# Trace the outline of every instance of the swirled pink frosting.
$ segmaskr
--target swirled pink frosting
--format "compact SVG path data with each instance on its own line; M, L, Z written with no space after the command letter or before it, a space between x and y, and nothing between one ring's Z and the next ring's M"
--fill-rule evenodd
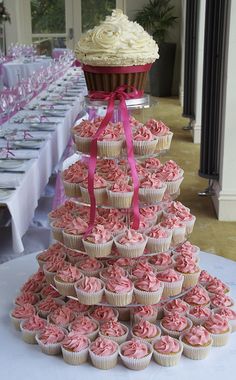
M155 274L149 273L145 273L142 278L139 278L135 283L135 287L140 290L150 292L154 292L159 290L162 289L163 285L160 280L158 280Z
M202 270L199 277L199 282L204 284L210 282L213 278L206 270Z
M142 278L144 275L145 274L154 274L153 272L154 268L146 261L139 261L133 268L131 274L132 272L132 275L138 278Z
M140 243L145 241L145 239L141 233L139 233L134 230L129 229L119 238L118 243L127 246L131 246L134 244Z
M133 140L136 141L150 141L154 139L153 135L152 134L149 129L144 126L140 126L136 128L133 134Z
M211 339L211 336L209 332L202 326L194 326L184 334L183 340L189 344L193 346L202 346L207 344L210 343Z
M142 126L142 123L134 117L133 116L129 116L129 122L131 127L139 126L141 124Z
M110 159L99 159L98 158L96 167L98 171L100 174L104 173L108 173L110 172L118 169L118 165L116 164L114 160Z
M187 305L187 303L180 299L173 299L173 300L169 302L164 306L165 310L169 313L175 313L182 314L186 313L189 309L189 305Z
M98 326L95 321L86 316L79 316L71 323L70 328L72 331L76 331L77 332L81 335L86 335L91 333L97 330L98 328Z
M164 253L160 253L150 258L150 262L154 265L166 267L167 266L172 265L173 262L171 256L168 252L162 252Z
M127 178L127 174L119 168L115 168L115 169L109 171L109 172L101 174L102 177L107 181L113 183L116 181L125 181Z
M149 236L149 237L157 239L162 238L167 238L169 236L169 232L167 231L159 225L157 225L153 226L150 230L150 231L147 232L147 236Z
M102 335L113 337L119 337L125 335L126 331L120 322L114 321L108 321L104 323L103 323L100 328L100 331Z
M169 229L174 229L176 227L185 227L185 224L175 216L173 215L171 216L165 216L161 221L159 225L162 227Z
M62 258L66 257L65 256L64 251L65 249L58 243L51 245L46 251L43 251L40 255L39 253L38 259L41 261L49 261L55 259L55 257ZM62 217L64 215L63 213Z
M148 174L149 173L147 169L146 169L142 166L140 164L136 163L135 165L137 173L139 177L142 177ZM128 168L127 173L130 176L132 176L131 170L132 169Z
M90 293L99 292L102 288L103 287L102 283L98 278L94 277L89 277L85 276L84 278L77 283L77 287L83 291L84 292Z
M171 282L180 281L182 277L181 275L177 273L174 269L167 269L158 273L157 272L157 277L160 281L167 282Z
M179 201L171 201L167 206L166 208L165 206L165 211L168 213L172 214L185 213L187 212L188 214L190 211L190 209L185 206ZM190 244L189 241L188 243Z
M154 210L153 207L144 207L146 208L141 208L140 211L140 215L141 215L146 218L145 219L149 220L153 220L156 216L157 210Z
M209 303L210 301L209 295L205 289L198 285L195 285L184 297L184 301L191 305L196 305L203 306Z
M69 264L68 266L63 268L57 272L56 277L59 280L68 283L73 283L77 281L83 276L81 272L78 268L74 266Z
M159 169L159 173L160 179L161 177L163 181L172 181L177 179L181 177L183 172L181 168L179 167L177 163L172 160L168 160L170 161L165 162L163 166Z
M62 175L64 180L70 183L79 183L83 181L86 177L86 171L83 169L82 169L75 164L74 164L69 167L69 168L64 170Z
M223 333L229 330L229 327L228 320L224 317L218 314L212 314L207 320L204 324L204 326L209 332L214 334Z
M206 286L206 290L212 293L225 293L229 292L229 289L227 285L225 284L219 279L215 277L211 280L210 281Z
M95 173L94 178L94 189L99 189L108 187L107 186L107 181L103 178ZM82 183L83 187L87 188L88 186L88 177L86 177L86 178Z
M46 282L46 280L43 270L39 269L38 270L38 271L31 276L30 275L30 279L34 281L43 283L45 280Z
M221 307L219 308L214 310L214 314L216 314L220 315L228 320L236 320L236 311L234 311L234 310L227 307Z
M152 133L157 136L162 136L167 135L170 131L168 127L161 121L159 120L160 121L153 119L149 119L145 124L146 127L149 128Z
M78 135L82 137L93 137L97 130L97 127L93 122L85 120L78 125L74 127L73 128L73 132L77 135Z
M23 329L31 331L40 331L45 328L47 321L43 319L36 315L34 315L28 319L24 321L22 325Z
M99 306L95 308L90 314L91 317L100 322L115 321L117 320L117 314L113 308L106 306Z
M133 285L131 279L130 281L127 277L121 276L119 277L117 277L109 278L106 283L106 289L109 291L116 293L125 293L129 292L133 289Z
M125 270L121 267L117 266L119 265L113 264L115 265L109 266L103 270L101 274L102 274L103 277L107 278L107 279L116 277L125 276L126 274Z
M108 242L112 237L110 231L106 230L104 226L100 224L99 224L94 227L93 226L92 232L87 235L86 240L87 241L91 243L98 244L102 244Z
M154 347L155 350L162 354L171 354L176 353L180 351L180 344L177 339L175 339L167 335L165 336L163 336L155 342Z
M156 310L153 306L149 305L144 305L146 306L140 306L133 308L133 314L138 316L141 317L150 317L156 314Z
M89 347L89 344L90 342L88 338L75 331L71 331L65 338L62 343L62 347L67 350L73 352L79 352Z
M91 271L98 270L102 268L102 264L97 259L93 258L87 258L82 260L77 264L80 269L84 271L90 272Z
M35 279L30 279L25 282L25 284L20 288L21 292L28 292L28 291L36 293L41 291L41 290L43 286L43 282L34 280Z
M135 324L132 330L133 333L136 337L145 339L149 338L153 338L161 334L160 333L160 332L156 325L155 325L144 319L142 319L136 324Z
M191 315L197 318L203 319L207 319L209 318L211 314L211 310L207 307L201 306L195 306L191 308L189 312L189 315Z
M147 345L143 342L137 339L132 339L129 341L125 342L122 346L121 352L123 356L124 356L137 359L142 358L148 355L149 353Z
M55 310L59 307L59 304L51 297L49 296L39 302L37 305L37 307L40 311L45 312L51 312Z
M162 165L159 159L154 157L151 157L147 159L141 163L141 166L147 169L156 169L160 167Z
M58 308L50 314L50 321L57 325L61 325L64 326L70 323L74 318L74 314L72 310L66 306L62 306Z
M151 188L158 189L163 188L164 185L162 180L161 179L157 177L155 173L149 173L144 176L144 177L140 179L140 188Z
M52 324L48 324L45 328L40 334L39 336L39 340L44 344L46 345L49 344L53 344L61 342L65 337L65 333L64 332L61 328L57 326Z
M37 295L31 292L23 292L17 296L15 300L15 304L20 305L20 306L25 304L29 304L34 305L38 302L39 298Z
M173 313L163 317L162 322L163 327L164 327L169 330L173 331L177 331L179 332L185 330L188 325L188 321L186 317L181 315L177 313Z
M179 253L175 253L175 256L174 257L176 264L181 257L181 259L183 258L187 258L185 259L190 260L196 262L198 261L196 260L198 260L196 255L190 251L189 252Z
M88 225L82 218L78 217L74 219L69 223L68 223L65 229L65 232L69 234L76 235L80 235L84 234L88 227Z
M198 248L194 245L193 245L188 241L186 241L186 242L175 248L175 252L182 254L183 253L187 253L191 252L193 254L197 254L198 250Z
M132 192L133 190L132 186L130 185L125 181L120 180L116 182L109 188L110 191L115 192Z
M55 260L49 261L44 264L43 269L48 272L54 273L61 269L65 266L67 265L64 259L59 258L55 258Z
M55 219L61 217L65 213L72 210L77 209L78 206L73 202L71 201L66 201L63 205L59 207L54 210L53 210L49 213L50 217L50 218ZM53 245L60 245L57 243Z
M54 220L51 225L52 227L64 229L65 228L73 221L74 217L75 216L70 213L66 213L58 219Z
M73 299L69 299L66 303L66 306L72 310L73 312L78 313L84 313L88 311L89 310L89 306L87 305L82 304L78 301Z
M61 296L61 294L50 285L46 285L48 286L45 286L42 290L40 294L41 294L41 296L45 298L49 296L53 298L57 298Z
M131 267L134 264L135 260L131 258L120 258L116 260L116 265L127 268L127 267Z
M117 351L118 347L118 345L114 342L112 340L105 338L99 337L93 342L92 342L90 346L90 350L96 355L101 356L109 356L113 354Z
M115 128L112 126L108 125L98 139L100 141L113 141L120 140L122 137L120 128Z
M119 220L115 220L106 222L105 223L104 227L108 229L112 234L116 234L125 230L127 225L123 222Z
M233 301L230 297L223 293L218 293L220 294L215 294L214 296L210 297L211 303L213 307L229 307L233 305Z
M200 268L197 266L195 261L185 256L179 256L176 261L175 266L176 270L182 273L193 273L200 272Z
M21 319L25 319L29 318L34 315L35 315L36 312L34 306L26 303L26 304L14 307L16 308L12 310L11 315L16 318Z

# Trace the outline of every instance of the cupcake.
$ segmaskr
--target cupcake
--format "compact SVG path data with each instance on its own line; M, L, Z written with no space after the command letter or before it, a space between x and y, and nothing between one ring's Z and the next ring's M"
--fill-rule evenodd
M77 264L78 261L86 257L86 255L82 252L81 252L74 250L68 248L67 251L67 256L68 262L72 264L73 265Z
M53 261L57 258L65 259L66 258L65 249L60 243L55 243L46 250L37 255L36 258L38 262L41 269L42 269L44 264L49 261Z
M140 233L136 232L135 230L129 229L126 232L115 237L114 241L118 251L121 256L126 257L133 258L137 257L142 256L143 253L147 242L147 238Z
M49 324L42 330L42 331L37 334L36 335L36 340L43 353L47 354L48 355L57 355L61 353L61 344L65 337L67 333L67 331L55 325Z
M60 327L67 328L68 325L75 319L75 315L73 311L69 308L66 306L63 306L59 307L54 311L49 314L47 318L49 323L55 324L56 325Z
M108 204L113 207L120 208L130 208L132 204L133 194L133 187L130 185L124 180L120 180L111 185L107 190Z
M109 306L96 306L95 308L89 311L89 316L101 325L104 323L111 321L117 321L118 319L119 314L117 310L118 309L113 308Z
M97 205L103 205L106 203L107 199L107 194L106 190L107 186L108 185L106 180L100 176L95 173L93 185L94 185L94 193ZM82 181L80 186L82 197L82 202L90 204L90 198L88 190L88 178L87 176L83 182Z
M189 288L194 286L198 283L198 279L200 275L200 269L196 264L196 262L192 260L185 257L178 257L175 263L175 269L178 273L182 274L184 278L183 287L184 288Z
M183 175L183 171L173 160L169 160L161 167L158 173L159 173L159 178L163 180L166 183L167 187L167 192L171 195L178 193L180 186L184 178Z
M89 256L94 257L104 257L110 255L112 246L113 244L113 240L110 231L106 230L104 226L100 224L97 224L92 230L86 237L83 241L82 239L85 250Z
M199 278L199 284L203 286L207 285L213 278L206 270L201 270L201 272Z
M183 354L187 357L194 360L198 360L205 359L208 355L211 349L212 343L213 345L213 340L210 333L202 326L193 326L192 328L182 335L181 334L180 341L182 342L183 346Z
M220 294L215 294L210 297L211 306L212 308L223 307L230 307L234 306L234 300L228 296L229 295L222 293L218 293Z
M11 322L17 330L20 330L20 324L22 320L28 319L36 314L36 311L34 306L26 303L26 304L18 306L15 307L10 313Z
M99 326L98 323L87 316L80 315L68 326L69 331L73 331L83 336L87 336L90 341L94 341L97 338L99 330Z
M64 259L58 258L54 259L56 260L46 262L43 266L43 269L47 283L51 285L55 286L55 283L54 278L59 270L63 270L61 269L67 265L67 264Z
M191 306L191 307L196 306L209 306L210 304L210 299L208 294L206 290L200 285L197 285L192 288L192 289L188 291L186 295L184 295L183 300Z
M131 280L126 277L122 276L119 277L109 278L106 283L105 286L105 294L107 302L112 305L117 306L125 306L131 303L132 302L133 290L133 284Z
M70 213L67 213L61 217L60 218L53 221L50 225L52 233L53 238L59 242L64 243L63 232L63 228L64 230L67 226L67 225L71 223L75 216Z
M141 304L148 305L155 304L159 302L161 298L163 291L164 286L162 282L157 278L155 274L144 274L143 277L135 281L134 286L134 293L136 301Z
M190 256L195 257L199 254L200 250L199 246L193 245L188 241L187 241L185 242L174 249L173 253L177 253L183 255L186 253L189 254L193 254Z
M61 345L61 348L64 361L69 364L74 365L78 365L82 364L86 362L88 357L88 352L90 343L89 339L85 336L79 334L78 332L72 331L65 337Z
M146 368L149 364L150 363L153 351L152 345L148 343L138 339L134 338L120 345L119 350L119 354L124 365L128 368L134 370L142 370Z
M192 321L194 325L203 325L207 319L211 316L211 311L208 307L204 306L193 306L195 307L191 307L189 311L187 313L187 317Z
M110 265L103 269L100 273L100 277L103 281L107 281L108 279L116 277L125 276L127 275L127 273L123 268L118 266L119 265L114 264L112 265Z
M160 326L162 330L164 335L168 335L174 338L179 338L181 334L182 334L191 328L192 324L191 320L186 317L181 315L177 313L173 313L168 315L163 317L163 318L160 322Z
M30 292L28 291L35 293L40 293L40 292L45 284L45 282L36 280L32 278L29 278L23 285L20 289L21 292Z
M151 204L162 201L164 194L166 190L166 186L165 183L158 178L155 173L148 173L140 179L139 192L139 198L140 202L147 204Z
M155 272L154 268L151 264L146 261L142 260L143 261L139 260L141 261L137 262L130 271L130 278L136 280L141 278L145 275L154 275L154 271Z
M223 294L229 293L230 290L228 286L225 284L219 279L215 277L216 278L213 278L206 284L205 289L211 294L212 294L225 293Z
M28 304L35 305L40 299L39 295L29 291L27 292L22 292L16 297L14 302L15 304L16 305L21 306L25 304Z
M141 166L146 169L150 172L154 172L158 170L162 165L159 159L155 157L151 157L141 161L140 162Z
M146 342L152 343L155 339L159 338L161 334L161 331L159 327L152 323L144 319L141 319L138 323L134 325L131 331L131 335L134 339L135 338L142 340Z
M73 311L76 316L82 315L86 315L89 309L89 306L87 305L82 304L77 300L73 299L69 299L66 303L66 307Z
M116 321L107 321L101 325L99 333L100 337L104 338L104 337L112 340L119 344L125 342L129 332L128 327L121 323Z
M134 154L140 156L144 156L151 155L155 151L157 143L157 139L153 136L149 129L144 126L140 126L136 127L133 133L133 144Z
M171 366L177 365L179 361L182 354L183 349L183 345L182 344L179 340L166 335L159 338L153 342L153 352L154 360L155 360L157 364L168 367Z
M217 314L227 319L229 324L231 328L231 332L232 332L236 331L236 311L227 307L221 307L219 308L213 309L213 313L216 314Z
M162 296L165 297L173 296L177 295L181 293L183 281L183 275L179 273L178 273L173 269L168 269L157 273L157 278L164 283L164 287Z
M172 258L170 253L166 252L163 252L151 257L149 260L150 262L154 267L157 271L163 271L170 268L173 268L174 264L173 258Z
M43 318L47 318L48 315L53 311L54 311L60 306L64 304L65 303L61 300L60 299L56 300L53 298L49 296L40 301L36 306L37 311L39 315Z
M175 216L167 216L169 217L164 217L159 224L159 226L165 229L169 229L172 233L172 243L175 247L178 244L182 243L185 239L186 229L186 225L182 222Z
M87 257L79 261L76 265L82 273L86 276L92 276L97 277L102 269L103 269L103 263L100 261L94 258Z
M158 142L156 148L156 152L163 150L167 150L170 148L171 140L172 140L173 134L167 126L161 121L160 121L153 119L149 119L145 124L146 127L150 130L153 135L157 137Z
M98 303L101 302L103 296L104 290L104 286L103 282L99 279L95 277L89 277L85 276L82 280L79 281L75 284L75 288L78 299L82 304L89 305L93 305Z
M99 157L119 157L121 153L123 145L123 136L121 132L121 128L108 124L104 131L99 138L97 142L97 152Z
M80 197L81 195L80 184L86 177L86 172L84 167L85 166L80 164L80 160L70 166L62 172L62 179L65 191L66 196L71 197Z
M95 341L90 344L89 350L90 358L92 362L92 363L96 368L103 369L105 370L110 369L116 366L118 357L118 344L110 339L99 337L95 340Z
M81 250L83 249L82 238L88 227L88 224L81 218L80 217L76 217L69 223L67 225L65 229L63 229L63 238L64 244L68 247L72 249Z
M151 305L146 305L144 306L136 306L131 309L131 318L134 324L139 322L141 319L146 320L152 323L156 322L157 316L157 308Z
M94 122L86 120L82 120L79 124L74 126L72 129L72 133L76 146L76 147L80 152L88 154L90 153L91 142L93 137L97 131L98 127Z
M72 264L68 264L68 265L60 270L57 271L57 273L54 278L55 285L60 294L64 296L76 296L75 288L74 287L76 282L82 279L83 275L81 271L76 267L71 265Z
M187 312L188 312L190 308L188 304L182 300L180 299L173 299L165 304L163 308L164 316L166 316L170 315L174 313L180 314L181 316L185 316Z
M36 315L34 315L29 318L30 319L22 320L20 324L20 329L22 333L22 337L25 342L29 344L35 344L37 343L35 339L36 334L38 333L45 328L47 322L43 319Z
M83 64L83 68L87 85L89 91L114 91L117 87L128 84L133 86L139 91L143 92L147 73L150 69L152 63L159 57L158 52L158 46L151 36L138 24L128 20L127 16L123 15L121 10L117 9L113 11L111 16L107 16L105 20L98 26L96 26L81 37L75 50L76 57Z
M145 234L147 237L147 248L151 253L155 253L167 251L170 247L172 236L172 232L170 229L166 229L160 226L160 225L156 225L147 230Z
M213 339L213 346L223 346L227 344L230 336L231 330L231 328L229 324L227 319L223 316L218 314L212 314L209 318L204 324L204 327L208 330L211 335Z
M60 293L54 288L50 285L47 285L41 290L40 295L43 300L44 298L49 297L56 299L62 299L62 297Z

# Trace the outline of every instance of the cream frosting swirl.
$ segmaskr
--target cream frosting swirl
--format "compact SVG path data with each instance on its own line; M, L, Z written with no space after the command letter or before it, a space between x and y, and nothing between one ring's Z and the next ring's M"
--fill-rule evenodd
M77 287L83 291L87 293L91 293L98 292L102 289L103 286L101 280L95 277L89 277L85 276L84 278L77 283Z
M193 316L197 318L203 319L207 319L209 318L211 314L211 310L207 307L201 306L198 305L198 306L191 307L189 313L190 316Z
M195 285L184 297L184 301L191 305L198 305L203 306L209 303L210 301L210 299L206 290L200 286L199 285Z
M102 335L113 337L118 337L122 336L126 334L126 330L125 329L120 322L114 321L108 321L104 323L103 323L100 328L100 331Z
M50 295L42 300L37 304L37 308L41 311L46 312L51 312L55 310L59 307L59 305Z
M151 133L157 136L162 136L167 135L170 131L168 127L161 121L159 120L160 121L153 119L149 119L145 124L146 127L150 129Z
M139 338L145 339L149 338L153 338L159 335L160 335L160 331L157 327L157 326L144 319L142 319L133 327L132 331L135 336Z
M106 289L109 291L116 293L125 293L130 292L133 288L133 284L131 280L124 276L118 276L120 277L109 278L106 283Z
M215 294L214 296L210 297L211 303L213 307L229 307L233 305L233 301L230 297L223 293L218 293L220 294Z
M74 314L72 310L66 306L62 306L58 308L50 314L50 321L57 325L61 326L65 326L69 324L74 318Z
M164 327L169 330L174 331L182 331L187 328L188 324L188 321L186 317L181 315L177 313L173 313L169 315L168 315L163 318L161 322L163 326Z
M95 354L99 356L109 356L116 352L118 348L118 344L109 339L100 337L99 337L93 342L92 342L90 346L90 350Z
M179 274L173 269L167 269L158 273L157 272L157 277L160 281L167 282L171 282L180 281L182 278L183 277Z
M25 319L29 318L35 314L36 313L35 309L33 305L29 304L26 303L26 304L14 307L16 308L12 310L11 315L16 318L21 319Z
M87 234L86 241L87 241L94 244L102 244L108 242L112 237L110 231L107 230L103 225L99 224L97 224L88 235Z
M121 352L123 356L125 356L136 359L142 358L148 355L149 352L146 344L140 340L136 339L131 339L131 340L126 342L122 345Z
M118 317L118 313L112 308L107 306L97 306L90 314L90 316L99 322L116 321Z
M66 306L72 310L74 312L79 314L80 313L85 313L89 310L89 306L87 305L82 304L78 301L73 299L69 299L66 303Z
M33 315L33 316L23 322L22 326L24 330L25 329L31 331L40 331L45 328L47 321L43 319L36 315Z
M189 331L184 334L183 339L185 341L189 344L193 346L203 346L211 342L211 336L209 332L202 326L193 326Z
M206 286L206 290L210 292L211 293L225 293L229 292L229 289L227 285L223 283L220 279L216 278L214 278L210 280L210 281Z
M57 272L56 277L59 280L68 283L73 283L79 280L83 275L80 270L76 267L72 265L68 265L67 267L63 268Z
M155 292L161 289L162 289L163 285L157 278L155 274L149 273L145 273L142 278L138 279L135 283L135 287L143 291L151 292Z
M39 340L44 344L46 345L49 344L53 344L61 342L64 339L65 335L64 331L59 327L55 325L51 324L48 324L45 328L40 334L39 336Z
M154 347L154 349L162 354L169 354L176 353L180 351L180 344L177 339L175 339L167 335L165 336L163 336L155 342Z
M204 327L211 333L216 334L223 333L229 330L229 327L228 320L224 317L218 314L212 314L206 322L204 323Z
M32 292L23 292L17 296L15 300L15 304L20 305L20 306L25 304L27 304L25 303L34 305L39 301L39 297L35 294Z
M79 352L89 347L89 344L90 342L88 338L75 331L72 331L66 336L62 343L62 347L67 350L70 351L75 352Z
M139 242L144 242L145 240L142 234L134 230L129 229L119 238L118 243L127 246L131 246L134 244L141 243Z
M189 309L189 305L187 305L187 303L180 299L173 299L173 300L167 303L164 307L165 311L167 311L168 314L171 313L185 314Z
M79 316L71 323L70 328L70 330L78 332L81 335L86 335L91 333L97 330L98 328L98 326L95 321L94 321L87 316Z
M219 308L214 310L214 314L216 314L221 315L221 316L226 318L228 320L236 320L236 311L227 307L221 307Z

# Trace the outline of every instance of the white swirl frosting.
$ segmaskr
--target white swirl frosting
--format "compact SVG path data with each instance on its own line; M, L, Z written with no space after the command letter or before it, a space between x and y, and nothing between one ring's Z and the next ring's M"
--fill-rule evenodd
M94 66L124 66L141 65L154 62L159 57L158 50L159 50L158 46L154 40L140 25L135 22L129 21L127 15L126 17L121 10L117 9L113 11L111 16L107 16L105 20L98 26L96 26L83 35L79 41L75 50L76 56L82 63Z

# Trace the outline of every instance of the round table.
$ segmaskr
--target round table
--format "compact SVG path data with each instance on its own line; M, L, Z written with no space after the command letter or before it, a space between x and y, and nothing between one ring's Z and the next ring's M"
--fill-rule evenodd
M167 368L159 366L153 360L146 370L138 372L132 371L119 364L113 369L107 372L95 368L89 363L79 366L71 366L65 363L61 357L52 356L48 356L42 353L37 345L31 345L24 343L21 338L20 333L13 328L10 322L9 313L13 306L13 301L20 287L33 272L37 271L38 266L35 258L36 254L27 255L0 265L0 338L1 336L0 375L0 379L16 380L28 380L32 378L35 380L49 380L53 379L62 380L74 380L77 375L79 379L92 377L96 380L104 379L105 374L111 375L113 380L126 378L126 380L131 379L143 380L145 377L149 380L158 380L175 378L175 380L188 380L211 379L218 380L234 378L236 353L236 333L231 335L229 345L222 347L213 347L209 356L204 360L194 361L182 356L178 366ZM218 277L228 284L231 288L231 296L236 300L236 262L211 254L200 252L200 259L201 267L207 270L213 275Z

